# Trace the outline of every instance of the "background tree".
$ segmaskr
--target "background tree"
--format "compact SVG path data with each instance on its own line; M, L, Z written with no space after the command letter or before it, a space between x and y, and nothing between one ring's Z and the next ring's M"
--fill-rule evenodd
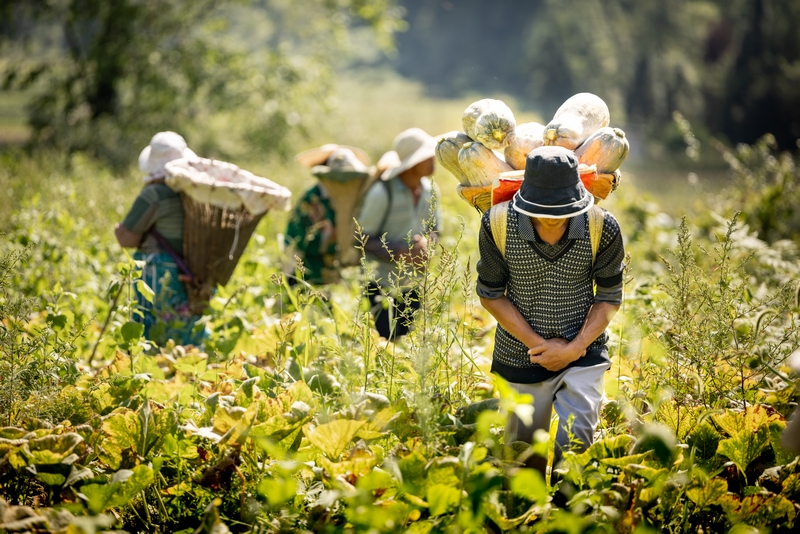
M6 2L0 12L0 44L4 60L0 65L5 87L26 89L32 93L28 113L35 145L91 152L116 165L126 164L157 130L179 130L199 152L223 155L246 150L289 150L289 139L311 125L317 108L323 107L329 86L330 62L348 47L348 30L359 26L371 28L377 46L387 48L400 19L390 0L297 1L177 0L65 0L61 1L27 0Z
M623 0L537 0L498 2L489 6L477 0L398 0L407 12L409 31L398 36L398 53L393 62L402 74L422 80L433 94L511 93L547 119L568 96L580 91L592 91L607 100L615 123L667 145L683 148L680 132L673 126L672 113L679 110L700 134L707 132L731 142L751 142L772 131L780 147L794 149L800 133L800 35L794 27L800 18L800 3L784 0L678 0L670 2Z

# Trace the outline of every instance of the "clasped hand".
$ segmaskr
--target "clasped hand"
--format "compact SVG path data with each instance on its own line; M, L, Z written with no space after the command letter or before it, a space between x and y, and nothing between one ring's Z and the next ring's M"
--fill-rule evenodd
M585 355L586 350L572 344L567 340L563 338L552 338L550 339L544 339L529 348L528 353L531 362L541 365L546 369L550 371L559 371L574 361Z

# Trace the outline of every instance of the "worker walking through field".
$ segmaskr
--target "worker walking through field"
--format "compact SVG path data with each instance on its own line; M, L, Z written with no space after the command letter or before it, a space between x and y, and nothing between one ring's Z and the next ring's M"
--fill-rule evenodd
M370 177L369 158L364 151L355 147L333 144L328 144L308 150L297 155L295 159L303 166L310 168L312 173L319 181L304 193L290 213L284 240L286 249L284 271L291 286L298 282L296 257L301 260L303 267L302 278L305 282L315 285L335 283L340 280L342 263L340 259L343 251L338 250L337 241L341 240L337 232L349 233L350 248L353 247L352 231L348 228L337 228L336 220L337 216L331 192L321 181L337 184L353 183L352 195L357 196L359 184ZM353 214L346 214L351 220ZM346 199L339 199L342 204Z
M526 424L515 415L510 416L506 430L506 443L517 440L531 443L535 429L549 430L553 407L559 417L554 466L560 461L563 450L570 446L569 431L580 441L579 449L586 449L592 442L598 422L603 389L603 375L610 366L605 329L621 305L622 294L624 247L619 225L611 214L593 205L593 196L581 184L577 159L572 151L556 146L535 148L527 157L523 184L511 201L494 206L483 215L480 229L477 291L482 304L498 321L491 371L506 379L518 392L532 394L534 410L532 424ZM535 457L528 464L545 474L547 458Z
M412 282L406 274L398 272L396 261L403 256L419 270L424 268L431 240L435 240L441 224L441 214L436 191L429 178L433 173L436 140L419 128L412 128L399 133L392 144L397 160L396 164L386 170L379 181L373 184L365 196L358 219L363 233L368 239L365 248L367 260L375 266L367 292L377 330L382 337L392 339L406 335L411 327L413 312L419 308L418 295L411 287Z
M194 327L199 316L191 315L186 288L181 280L184 276L179 266L182 261L184 220L184 210L180 194L169 188L164 182L166 174L165 165L172 160L197 157L188 147L183 137L176 133L167 131L156 134L141 153L139 159L139 169L145 173L144 186L123 221L115 226L115 235L120 245L127 248L136 248L134 259L146 261L141 277L155 293L154 302L149 302L136 287L136 294L141 315L134 315L135 320L144 324L144 336L160 345L170 339L181 345L200 344L207 335L204 329Z

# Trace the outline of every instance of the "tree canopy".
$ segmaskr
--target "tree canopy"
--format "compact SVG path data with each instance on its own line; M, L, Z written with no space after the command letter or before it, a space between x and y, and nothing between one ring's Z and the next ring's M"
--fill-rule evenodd
M28 111L34 143L69 150L89 151L114 164L125 164L158 130L171 129L191 134L192 144L201 151L212 150L218 155L250 149L262 152L287 150L292 134L312 126L315 109L324 108L329 87L331 61L348 48L348 31L355 27L370 28L377 46L388 47L401 20L390 0L114 0L65 0L61 1L29 0L6 2L0 13L0 44L4 59L0 64L4 86L25 89L32 93Z
M663 131L676 110L698 127L731 142L753 142L766 133L773 133L781 148L795 148L800 131L800 35L794 26L800 18L800 3L782 0L679 0L668 2L644 2L632 0L512 0L489 5L478 0L401 0L407 11L409 31L398 36L397 67L402 74L420 79L436 94L459 94L471 92L509 92L547 117L570 95L584 91L596 93L607 101L615 119L640 126L652 135Z

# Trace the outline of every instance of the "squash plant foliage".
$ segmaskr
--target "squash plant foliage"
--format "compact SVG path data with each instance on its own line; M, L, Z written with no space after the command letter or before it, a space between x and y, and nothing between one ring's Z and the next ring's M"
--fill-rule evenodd
M5 221L0 246L0 530L95 532L102 530L193 532L662 532L794 531L800 499L799 458L780 446L780 437L793 406L796 385L784 361L799 344L798 248L788 243L769 245L735 217L677 222L624 189L615 200L630 252L624 308L611 327L613 366L606 379L608 398L595 444L566 453L559 492L523 462L533 453L547 454L548 436L539 436L533 445L503 442L504 421L512 410L524 417L529 399L487 376L492 327L472 296L475 247L458 216L462 200L444 194L446 226L457 230L445 235L417 285L422 304L413 333L397 345L379 341L358 298L366 279L359 269L345 273L345 283L325 290L288 288L277 274L278 247L271 238L282 221L267 216L244 256L231 286L219 289L205 320L213 332L205 349L151 345L134 326L130 294L137 270L98 228L110 228L116 214L98 207L125 194L109 174L76 158L73 171L60 172L59 187L28 195ZM97 170L94 191L76 194L86 168ZM94 221L74 216L85 203L97 208ZM19 169L35 169L40 164L15 162Z

